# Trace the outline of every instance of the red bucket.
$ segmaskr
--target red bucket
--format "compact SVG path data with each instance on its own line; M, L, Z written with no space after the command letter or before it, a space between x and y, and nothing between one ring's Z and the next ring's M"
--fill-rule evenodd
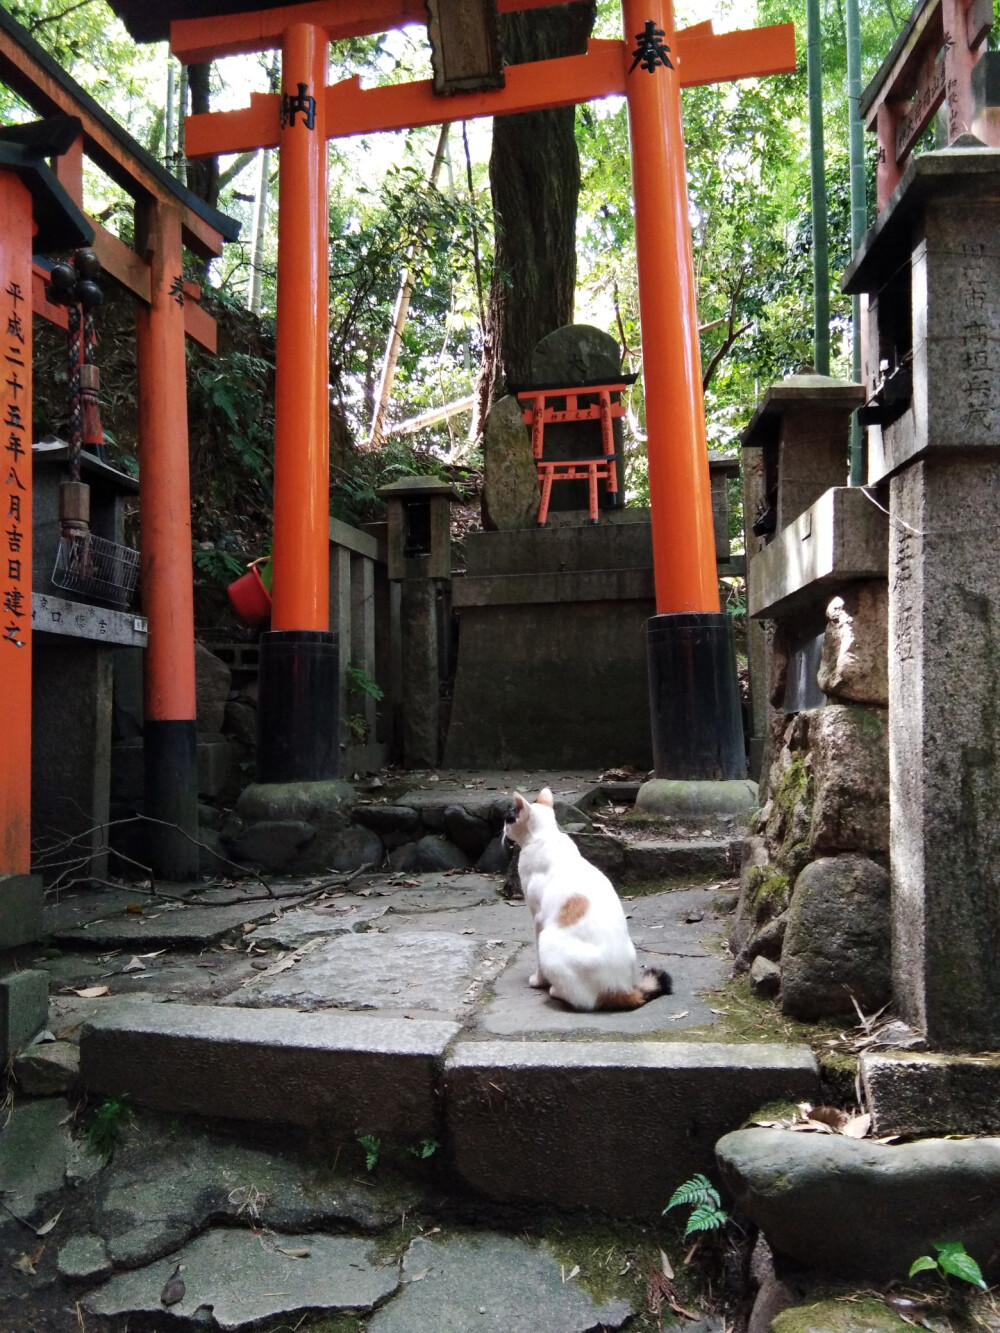
M251 565L246 573L229 585L227 591L229 599L238 616L250 627L258 627L268 624L271 615L272 601L270 594L264 584L258 568L258 561Z

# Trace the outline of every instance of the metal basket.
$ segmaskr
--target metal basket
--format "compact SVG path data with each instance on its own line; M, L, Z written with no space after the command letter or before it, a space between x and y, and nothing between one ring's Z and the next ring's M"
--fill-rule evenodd
M75 533L61 536L57 549L52 581L56 587L90 596L126 608L133 598L139 567L139 553L132 548L89 534Z

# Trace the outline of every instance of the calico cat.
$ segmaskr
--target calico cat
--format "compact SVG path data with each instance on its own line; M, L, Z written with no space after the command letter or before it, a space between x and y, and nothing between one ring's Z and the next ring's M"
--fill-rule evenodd
M505 825L505 837L519 847L518 870L524 896L535 926L537 969L529 979L529 986L548 989L551 996L580 1011L636 1009L658 995L671 994L672 984L667 972L646 968L641 977L621 902L606 876L583 858L571 838L557 827L551 790L544 787L533 804L517 793Z

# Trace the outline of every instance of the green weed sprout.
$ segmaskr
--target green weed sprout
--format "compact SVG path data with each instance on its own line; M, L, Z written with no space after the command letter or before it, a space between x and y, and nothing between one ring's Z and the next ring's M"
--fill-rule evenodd
M684 1231L685 1238L697 1232L721 1229L729 1218L722 1206L719 1194L703 1174L697 1173L677 1188L663 1211L664 1215L676 1206L690 1205L692 1209Z
M98 1106L84 1131L84 1138L91 1151L106 1163L110 1162L117 1142L126 1128L134 1123L134 1115L124 1098L108 1098Z
M380 1155L381 1141L377 1136L368 1134L359 1136L356 1140L365 1151L365 1163L367 1172L371 1172L377 1164Z
M977 1262L966 1250L961 1241L952 1241L940 1244L935 1242L933 1246L937 1253L937 1258L927 1255L922 1255L913 1262L909 1271L910 1278L923 1271L935 1271L942 1281L946 1282L949 1275L954 1276L983 1290L988 1289Z
M438 1149L440 1145L437 1140L430 1138L424 1138L418 1144L411 1146L408 1150L410 1154L422 1160L425 1160L433 1156Z

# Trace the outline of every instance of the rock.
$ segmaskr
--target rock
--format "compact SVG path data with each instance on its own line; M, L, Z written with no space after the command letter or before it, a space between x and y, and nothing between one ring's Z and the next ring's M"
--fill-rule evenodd
M772 1275L761 1284L754 1302L747 1327L746 1333L773 1333L773 1321L780 1312L796 1304L799 1297L790 1285ZM816 1325L826 1330L826 1325Z
M532 378L535 382L559 385L568 385L585 381L596 381L603 378L616 379L621 373L621 353L617 340L601 329L583 324L561 326L540 340L532 352L531 365Z
M316 1311L368 1311L385 1300L400 1284L396 1265L385 1265L372 1258L367 1240L316 1234L282 1235L265 1247L249 1228L212 1228L169 1259L134 1272L120 1274L82 1299L82 1307L97 1315L162 1315L160 1292L179 1262L182 1266L185 1295L171 1307L170 1314L188 1322L202 1322L197 1312L211 1309L212 1326L225 1330L239 1329L281 1316L290 1323Z
M211 828L200 826L198 835L199 843L199 870L202 875L221 876L240 875L244 872L242 868L236 865L230 857L229 848L221 833ZM239 830L234 829L231 836L235 836Z
M809 840L811 855L818 856L843 851L856 851L883 856L888 855L889 816L888 718L883 710L855 705L831 705L810 712L809 740L814 796Z
M257 730L257 710L242 700L228 701L225 707L223 724L221 728L224 734L249 749L255 749Z
M104 1158L90 1146L85 1138L70 1138L67 1147L65 1167L65 1183L74 1187L85 1184L101 1172L107 1164Z
M243 790L232 814L247 825L262 821L287 821L307 823L315 830L315 837L297 848L281 870L291 874L323 873L340 861L340 868L357 869L359 849L364 852L364 863L380 856L370 838L365 842L360 841L356 833L345 839L345 830L350 827L351 812L355 802L354 788L346 782L333 779L324 781L265 784L254 784Z
M461 850L443 836L428 833L416 842L405 844L389 854L390 865L396 870L415 872L433 872L469 868L469 860Z
M27 1048L14 1058L13 1065L14 1074L21 1091L30 1096L48 1097L64 1093L75 1084L79 1076L79 1046L67 1041L54 1041L35 1044Z
M515 845L511 851L501 892L504 899L523 899L523 892L520 881L518 868L519 850Z
M801 1293L794 1300L778 1306L770 1324L770 1333L814 1333L817 1329L827 1333L905 1333L914 1325L910 1319L904 1320L881 1300L874 1297L861 1298L853 1297L849 1303L835 1298L812 1300L803 1305ZM748 1333L766 1333L764 1326L755 1331L752 1319ZM780 1283L787 1292L792 1290L786 1283Z
M516 1330L543 1330L547 1333L583 1333L600 1327L610 1331L622 1328L635 1314L633 1307L619 1298L598 1303L579 1282L564 1278L570 1268L544 1245L536 1246L520 1238L487 1234L471 1239L453 1237L436 1242L419 1237L410 1243L402 1264L402 1293L366 1322L368 1333L440 1333L446 1329L480 1331L484 1333L512 1333Z
M592 822L588 815L577 806L557 799L554 803L554 807L557 823L561 830L573 833L588 832L593 828Z
M774 962L780 961L787 924L787 913L782 913L779 917L775 918L754 932L736 961L736 973L746 970L759 955Z
M198 806L198 822L200 828L215 831L220 831L223 823L223 812L212 805L199 801Z
M753 887L758 877L751 880L751 872L767 866L769 860L766 841L761 835L746 837L743 846L740 876L740 889L735 913L728 940L730 951L738 957L757 927Z
M833 698L888 707L888 586L884 580L856 584L830 601L826 609L827 622L817 679L820 690Z
M877 1281L905 1278L915 1257L932 1251L933 1243L959 1239L982 1267L995 1258L994 1238L1000 1231L1000 1139L926 1140L893 1146L836 1135L803 1134L773 1129L747 1129L725 1135L715 1146L723 1181L739 1209L761 1228L773 1250L815 1270Z
M484 425L482 511L483 523L485 530L511 530L533 527L537 519L540 495L529 430L523 422L522 409L515 396L508 395L495 402L489 411Z
M510 860L510 853L509 846L501 836L495 836L489 843L476 863L476 869L482 873L489 874L505 874Z
M201 643L195 641L196 724L198 733L219 733L223 729L226 707L231 687L231 669Z
M486 821L470 814L462 805L449 805L443 811L444 831L447 837L474 862L485 850L490 840L490 829Z
M313 826L303 821L293 820L263 820L251 824L236 836L228 840L229 851L236 861L260 867L265 871L278 872L288 869L297 851L315 838L316 831Z
M94 1281L108 1275L112 1268L105 1244L101 1237L91 1234L85 1234L72 1237L60 1247L57 1257L57 1270L61 1278L70 1282Z
M784 1013L805 1020L853 1012L852 995L864 1012L873 1012L888 1001L891 991L891 958L889 880L886 870L864 856L847 854L815 860L802 871L795 883L781 955L781 1000Z
M326 851L323 859L325 868L341 872L349 872L365 866L376 868L382 865L384 858L384 848L379 835L372 830L352 825L344 828L326 839Z
M762 998L772 998L778 994L782 975L781 968L774 962L760 954L754 959L750 969L750 978L751 986L755 994Z
M354 822L377 833L386 848L392 849L417 838L422 826L420 813L412 807L403 805L363 805L354 806L350 816Z
M502 832L508 815L516 810L516 806L513 800L507 796L493 801L488 809L487 820L492 828L497 832Z

